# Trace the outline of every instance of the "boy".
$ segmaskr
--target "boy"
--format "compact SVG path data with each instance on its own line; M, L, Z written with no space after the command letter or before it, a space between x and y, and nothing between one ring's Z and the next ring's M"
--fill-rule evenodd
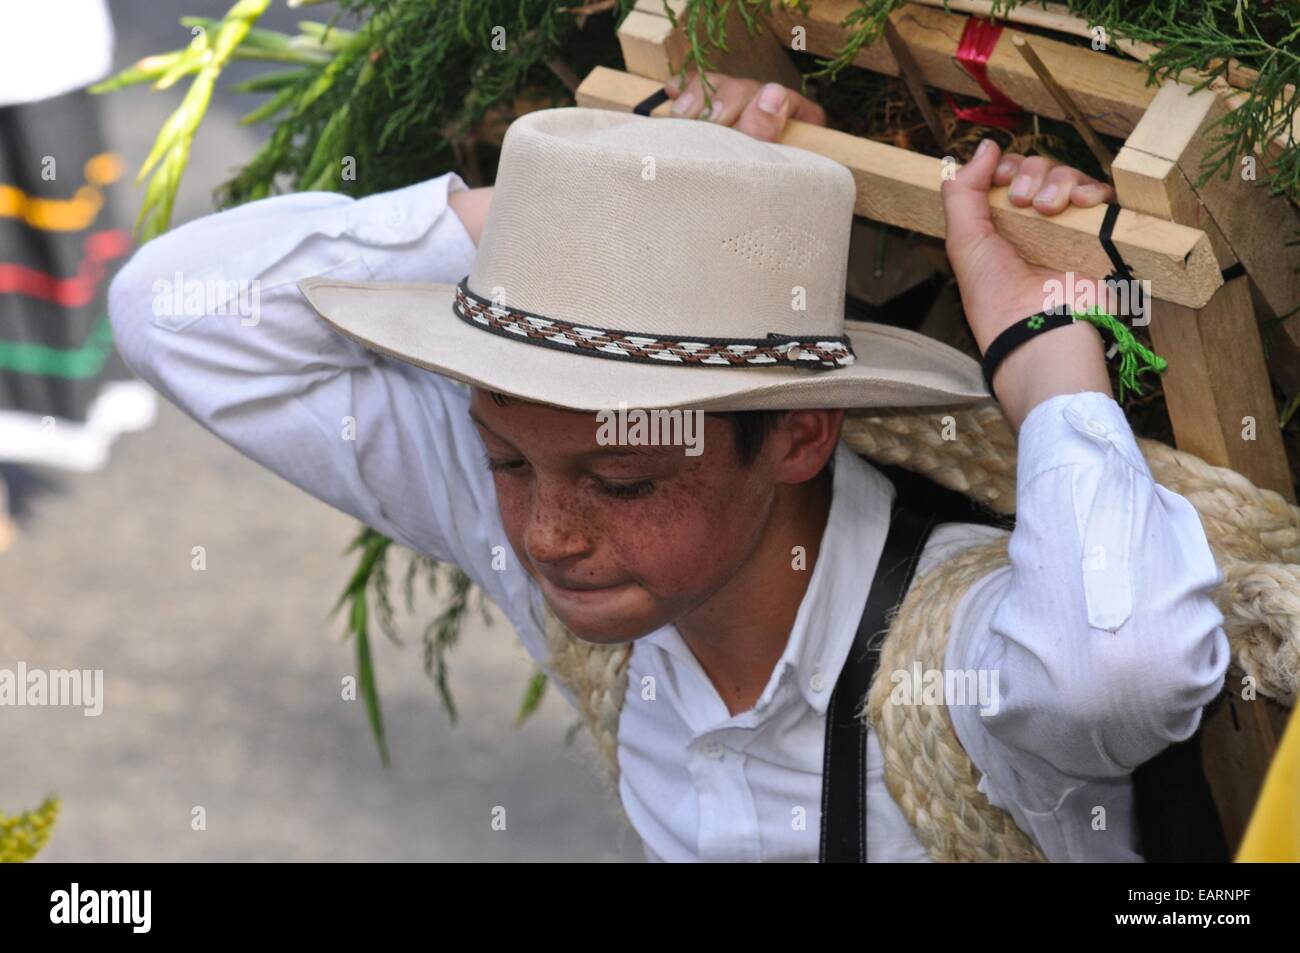
M880 557L894 490L882 474L838 442L845 407L967 404L988 398L975 363L939 343L899 329L843 322L844 279L855 186L846 168L820 156L774 144L791 114L819 122L819 110L791 90L722 77L714 122L699 121L698 77L680 93L678 120L574 109L529 113L509 128L495 189L467 190L455 174L362 200L312 193L268 199L189 223L143 248L112 285L110 309L120 348L140 374L205 426L273 471L412 548L459 564L505 611L532 657L546 665L543 603L581 640L633 644L618 737L621 801L651 860L816 860L826 710ZM1224 680L1228 646L1211 592L1221 580L1195 510L1154 482L1111 391L1098 331L1082 322L1037 336L1008 355L993 377L995 395L1020 433L1018 502L1009 569L992 573L967 595L954 618L946 665L999 675L994 705L951 708L960 740L983 776L981 788L1054 860L1136 860L1130 775L1136 766L1191 733ZM1011 323L1042 310L1049 271L1026 264L992 227L986 197L991 183L1012 181L1012 201L1050 214L1113 197L1077 171L1007 155L989 141L943 190L949 255L981 350ZM253 324L210 305L200 314L149 316L157 280L260 281L260 314ZM884 785L879 741L867 735L868 860L929 859ZM608 436L601 410L702 408L699 453ZM950 523L932 534L917 573L1000 531ZM1090 577L1080 567L1100 547L1109 568Z

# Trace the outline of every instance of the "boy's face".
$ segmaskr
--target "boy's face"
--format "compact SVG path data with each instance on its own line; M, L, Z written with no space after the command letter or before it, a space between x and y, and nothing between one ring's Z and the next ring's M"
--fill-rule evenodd
M470 409L491 461L499 508L509 543L561 621L578 637L594 643L625 642L650 633L702 605L732 577L758 545L782 470L780 433L771 433L758 459L746 468L739 463L732 421L704 413L701 453L689 456L682 445L601 445L598 415L514 400L501 407L484 390L473 388Z

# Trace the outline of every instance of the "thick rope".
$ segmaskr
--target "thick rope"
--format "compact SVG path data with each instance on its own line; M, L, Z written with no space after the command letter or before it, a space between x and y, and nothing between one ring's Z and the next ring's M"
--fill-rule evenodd
M894 683L888 676L875 678L867 698L865 714L881 741L886 786L935 862L984 861L1028 862L1044 860L1036 845L1017 826L1008 813L991 805L977 787L980 775L957 739L946 704L889 704ZM908 671L918 661L923 671L944 670L950 618L971 584L1009 563L1006 539L964 551L917 580L896 612L879 661L879 672Z
M1155 441L1139 439L1139 445L1158 483L1188 499L1199 513L1226 582L1215 593L1237 670L1254 679L1258 693L1293 706L1300 681L1300 510L1273 491L1260 489L1241 475ZM885 784L935 861L1041 861L1042 854L1006 812L992 806L976 788L980 776L957 739L945 705L887 705L890 681L877 678L862 712L876 729L885 757ZM1015 512L1016 441L1008 423L996 404L945 412L848 412L842 437L854 451L876 462L903 466L1004 513ZM1008 564L1006 539L965 550L916 580L894 616L882 653L881 670L909 670L916 659L924 669L942 669L953 611L972 583ZM547 633L553 673L573 690L615 791L618 783L617 735L631 645L602 646L582 643L547 610Z
M606 770L607 792L617 796L618 764L617 758L619 718L627 686L627 666L634 643L605 645L584 642L572 634L554 614L548 605L545 609L545 633L550 653L549 666L552 674L572 691L594 742L597 754Z

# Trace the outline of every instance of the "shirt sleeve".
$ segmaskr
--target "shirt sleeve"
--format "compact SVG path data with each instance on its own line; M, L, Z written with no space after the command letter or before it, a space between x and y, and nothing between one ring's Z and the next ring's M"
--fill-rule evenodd
M500 521L491 478L482 461L485 449L468 416L468 390L455 381L374 353L336 332L318 316L295 284L301 278L323 275L345 280L456 282L470 271L476 248L446 197L467 186L451 173L413 186L356 200L331 193L300 193L269 198L193 221L144 245L114 279L109 292L110 318L117 344L128 365L178 407L224 441L307 492L416 551L457 564L520 626L528 617L527 577L515 560Z
M1017 521L1009 542L1010 567L988 575L967 593L950 637L946 666L985 674L996 688L991 703L948 705L958 737L983 775L981 788L995 805L1010 807L1022 822L1028 817L1040 843L1052 839L1053 815L1066 809L1072 792L1113 793L1112 802L1126 811L1122 788L1134 768L1196 731L1203 707L1220 692L1231 653L1213 593L1223 580L1195 508L1184 498L1155 482L1120 407L1107 394L1085 392L1056 396L1034 407L1021 428L1018 456Z

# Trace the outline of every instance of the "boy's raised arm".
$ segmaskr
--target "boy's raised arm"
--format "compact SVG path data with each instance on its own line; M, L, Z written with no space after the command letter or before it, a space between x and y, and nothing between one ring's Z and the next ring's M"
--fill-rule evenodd
M111 326L124 359L137 373L203 426L245 454L320 499L418 551L457 562L499 602L519 594L500 591L517 584L490 570L491 546L503 542L480 441L467 416L468 393L452 380L378 356L339 334L319 318L296 285L297 280L319 274L346 280L457 282L470 271L490 190L467 191L459 177L451 173L410 187L357 200L331 193L302 193L271 198L195 220L143 246L115 278L109 292ZM464 224L447 199L454 192L468 220ZM389 518L401 508L401 523Z
M992 704L948 704L958 738L984 776L979 789L1013 814L1051 860L1134 859L1137 855L1125 835L1133 833L1128 778L1138 766L1196 731L1204 708L1222 689L1230 651L1213 593L1223 580L1196 509L1183 497L1156 483L1120 406L1112 397L1101 337L1092 325L1081 322L1033 338L1010 354L993 377L994 390L1013 428L1018 430L1016 525L1009 542L1010 569L997 570L971 590L954 620L945 663L948 669L993 683ZM992 185L1010 183L1010 201L1051 216L1073 203L1084 207L1115 198L1110 188L1042 158L1004 157L987 141L954 179L943 182L949 254L959 281L964 308L982 352L1009 325L1059 301L1048 296L1054 280L1068 276L1028 265L993 228L986 194Z
M1050 397L1031 410L1020 433L1016 526L1009 543L1010 568L998 571L973 590L954 626L945 665L955 670L998 673L992 705L949 705L957 735L985 777L981 787L995 803L1009 808L1053 860L1102 858L1108 829L1132 829L1095 813L1100 809L1128 811L1119 787L1139 765L1196 731L1203 709L1221 691L1230 653L1222 616L1211 593L1223 581L1196 510L1186 499L1155 482L1119 405L1107 393L1085 392ZM1112 858L1122 860L1130 845L1114 841ZM1092 834L1085 849L1081 831Z

